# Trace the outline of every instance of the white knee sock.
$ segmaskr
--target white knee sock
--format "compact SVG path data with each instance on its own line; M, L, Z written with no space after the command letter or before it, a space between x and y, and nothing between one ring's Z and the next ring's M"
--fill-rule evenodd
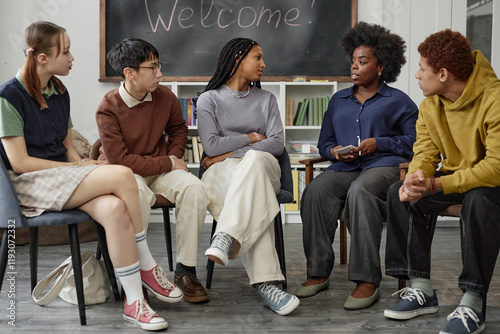
M156 266L156 262L152 256L149 249L144 230L136 235L136 240L138 252L139 264L141 270L146 271L150 270Z
M124 290L127 298L127 304L130 305L139 299L144 297L143 294L142 286L139 268L139 262L132 264L132 265L120 268L115 268L116 275L119 279Z

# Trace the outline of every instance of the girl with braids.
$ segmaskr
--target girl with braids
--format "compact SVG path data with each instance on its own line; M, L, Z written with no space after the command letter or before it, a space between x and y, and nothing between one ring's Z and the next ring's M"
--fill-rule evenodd
M344 53L351 59L351 78L354 85L338 92L332 97L322 123L318 145L321 156L331 161L331 165L308 185L302 195L301 216L303 224L303 244L307 262L307 280L295 291L298 297L307 297L327 288L335 259L332 247L340 211L344 208L344 216L351 236L348 279L356 283L356 287L344 304L345 309L358 309L367 308L379 299L379 285L382 279L379 251L385 213L386 193L391 184L399 180L399 164L411 159L413 144L416 138L415 125L419 109L406 94L385 84L395 81L405 60L405 42L397 35L378 25L360 22L346 33L341 42ZM356 147L340 154L338 149L350 145Z
M198 131L207 156L201 163L207 169L202 178L206 185L209 198L209 210L218 223L210 248L204 253L212 260L222 265L227 265L229 257L234 258L239 252L250 280L250 284L255 287L265 306L281 315L289 314L299 305L298 298L279 289L272 283L284 280L274 245L275 241L273 220L280 210L276 195L280 189L280 167L275 156L282 154L284 147L283 129L275 95L260 89L260 79L265 67L262 48L254 41L244 38L235 38L227 43L222 49L214 75L197 101Z
M143 227L137 183L131 169L116 165L105 165L93 160L81 160L72 143L69 95L65 87L55 75L64 76L68 75L74 59L70 51L70 39L64 29L50 22L35 22L26 29L26 61L16 76L0 87L0 155L10 174L25 216L36 216L46 211L59 211L69 209L79 209L87 213L105 228L110 257L126 295L123 318L146 330L167 329L168 322L153 311L144 297L141 284L146 286L158 299L169 302L181 301L182 297L180 290L168 281L163 272L152 257L147 244Z

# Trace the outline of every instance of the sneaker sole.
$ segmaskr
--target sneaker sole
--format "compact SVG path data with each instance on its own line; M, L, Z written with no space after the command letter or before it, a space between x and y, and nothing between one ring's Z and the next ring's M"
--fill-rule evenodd
M214 249L207 249L206 253L205 251L205 256L206 256L211 260L214 262L219 264L225 266L228 264L228 258L223 256L223 253L218 251Z
M158 299L162 301L164 301L168 303L176 303L180 302L183 298L183 294L177 297L168 297L160 294L153 289L143 281L142 280L142 285L152 294Z
M406 320L414 318L418 316L429 314L437 313L439 310L439 306L435 306L433 307L429 307L418 309L416 310L403 312L399 311L394 311L387 309L384 312L384 316L388 318L399 320Z
M271 310L280 315L287 315L294 311L300 303L300 299L295 296L294 297L282 310ZM265 304L264 305L269 308L269 306Z
M136 319L127 315L123 314L123 318L124 320L132 323L135 324L141 328L141 329L154 331L168 328L168 323L167 321L159 323L151 324L143 323L136 321Z

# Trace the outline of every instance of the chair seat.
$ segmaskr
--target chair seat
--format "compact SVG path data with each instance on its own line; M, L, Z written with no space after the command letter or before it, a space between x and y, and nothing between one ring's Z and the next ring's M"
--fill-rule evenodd
M456 204L449 207L445 210L442 212L438 214L442 216L460 217L462 206L462 204Z
M171 207L175 207L175 204L174 204L169 201L164 197L162 195L156 194L156 201L152 208L156 208Z

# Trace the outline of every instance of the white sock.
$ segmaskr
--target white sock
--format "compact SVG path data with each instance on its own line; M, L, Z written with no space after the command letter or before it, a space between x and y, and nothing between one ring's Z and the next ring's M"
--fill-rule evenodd
M140 273L139 268L139 262L132 264L132 265L120 268L115 268L116 275L119 279L124 290L127 298L127 304L130 305L139 299L144 297L143 293Z
M430 279L422 278L420 277L410 276L411 288L416 289L420 289L425 295L430 296L428 297L433 296L434 292L431 285Z
M157 264L150 252L145 235L145 230L135 235L136 240L138 252L139 264L141 270L146 271L150 270L156 266Z
M478 313L482 312L483 304L483 297L479 293L468 290L467 289L460 303L460 305L466 306L469 307Z

